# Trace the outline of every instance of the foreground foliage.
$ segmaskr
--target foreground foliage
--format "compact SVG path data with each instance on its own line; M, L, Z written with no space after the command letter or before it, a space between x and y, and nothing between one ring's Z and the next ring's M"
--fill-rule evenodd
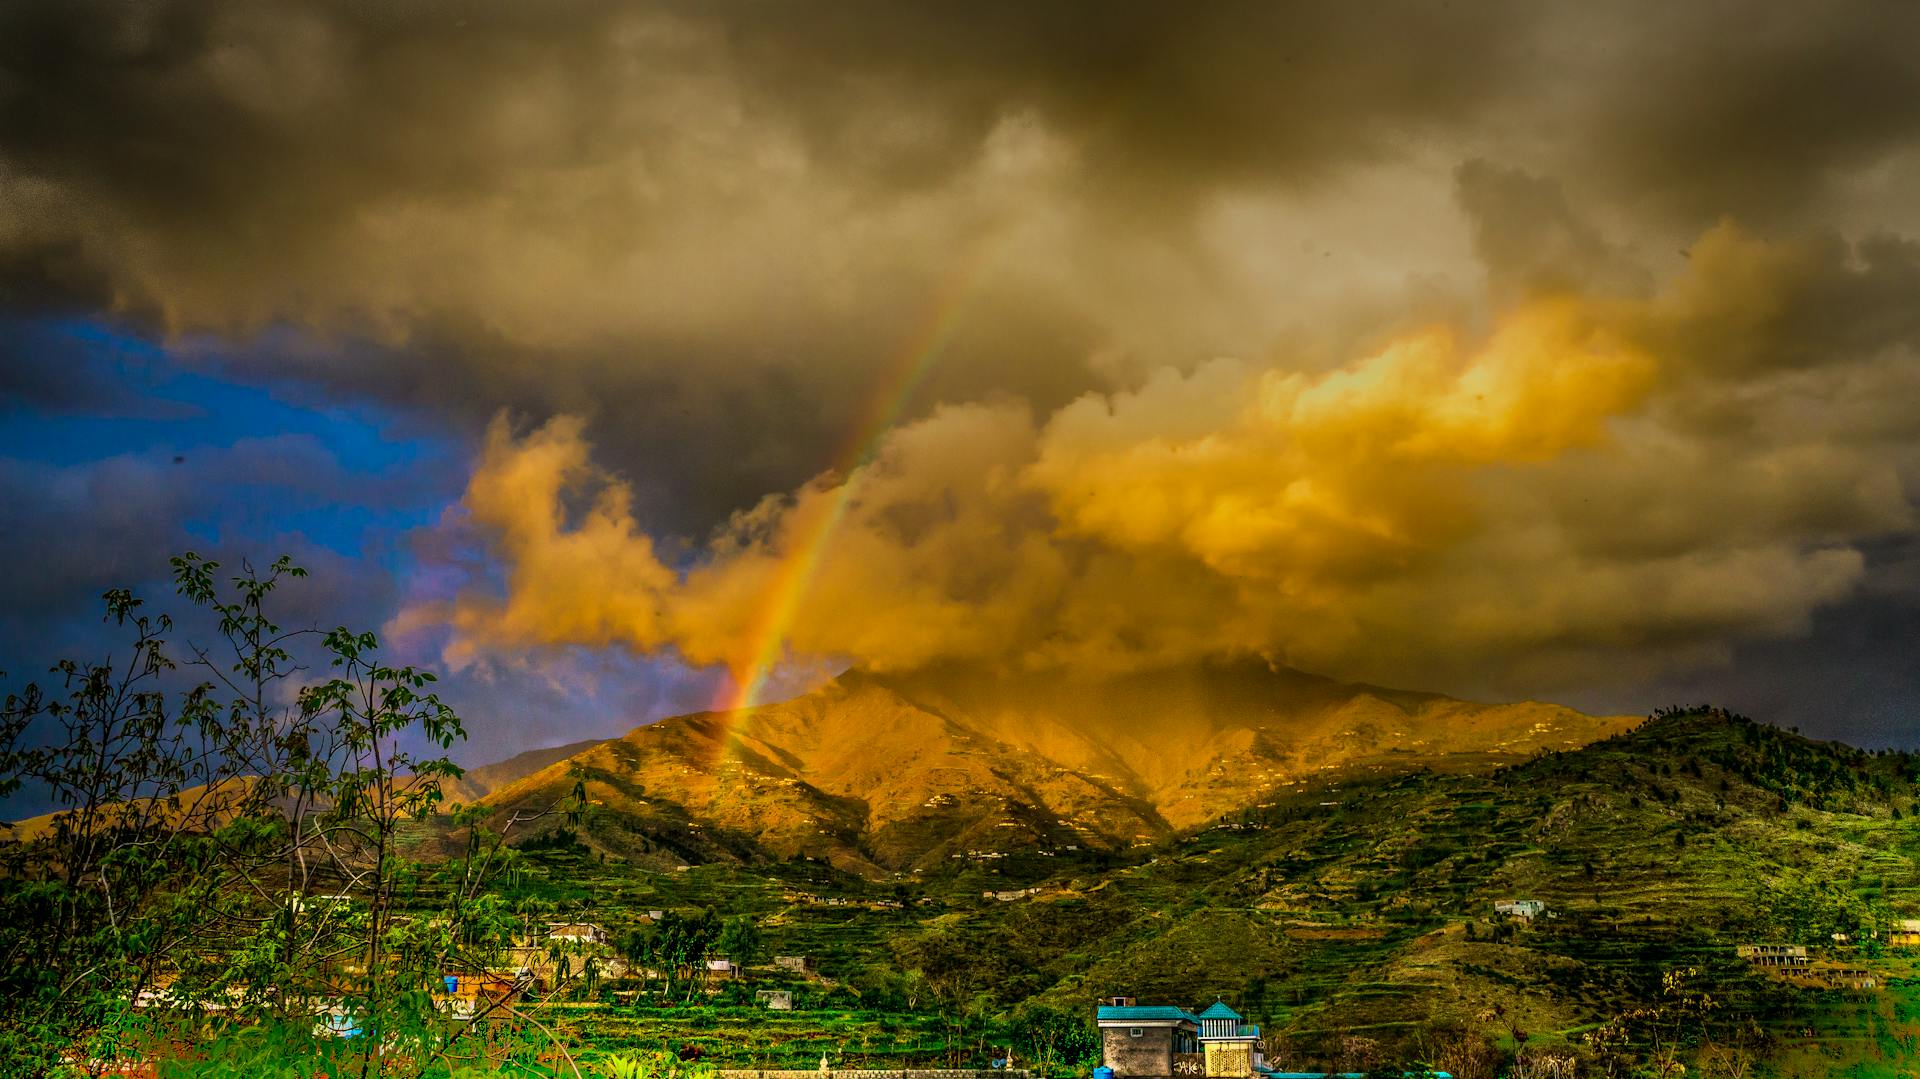
M105 594L106 618L133 637L125 660L58 664L48 688L32 682L8 695L0 719L0 786L46 797L58 811L22 826L0 855L0 1059L15 1074L40 1074L66 1063L92 1071L173 1041L204 1042L196 1023L272 1021L215 1043L277 1052L326 1025L369 1032L351 1046L360 1074L382 1074L418 1048L394 1049L399 1032L444 1057L470 1035L470 1024L447 1022L422 988L447 971L480 970L496 955L518 918L486 885L514 855L497 837L469 825L462 854L426 865L404 856L398 839L406 822L435 813L460 770L443 754L465 735L458 717L431 692L431 673L384 662L372 633L284 629L268 614L272 593L305 572L286 559L222 579L218 564L189 554L173 561L176 588L217 645L175 644L176 624L122 589Z

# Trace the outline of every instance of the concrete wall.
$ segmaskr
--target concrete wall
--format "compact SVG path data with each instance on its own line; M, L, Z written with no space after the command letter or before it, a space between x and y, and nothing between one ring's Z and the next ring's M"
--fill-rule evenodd
M1118 1078L1172 1075L1173 1028L1165 1026L1144 1026L1142 1037L1131 1037L1127 1026L1102 1027L1103 1059L1106 1066L1112 1068Z

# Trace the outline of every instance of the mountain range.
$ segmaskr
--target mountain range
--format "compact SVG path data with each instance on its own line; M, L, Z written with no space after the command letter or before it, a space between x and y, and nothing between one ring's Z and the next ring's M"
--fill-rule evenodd
M1361 778L1423 770L1476 771L1594 742L1632 727L1638 717L1596 717L1537 701L1487 705L1434 694L1339 682L1250 659L1096 678L947 668L892 675L853 670L792 700L727 712L702 712L660 720L603 743L541 751L470 773L498 814L553 805L582 785L591 807L581 839L589 845L627 858L678 863L813 857L868 876L929 868L949 859L991 857L1011 851L1113 851L1150 844L1290 792Z

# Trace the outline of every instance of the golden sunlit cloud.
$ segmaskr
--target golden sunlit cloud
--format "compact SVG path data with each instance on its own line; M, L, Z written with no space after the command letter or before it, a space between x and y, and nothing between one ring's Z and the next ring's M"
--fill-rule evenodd
M1781 316L1813 279L1807 258L1723 227L1702 238L1694 268L1652 299L1545 294L1517 305L1479 336L1449 324L1416 331L1336 369L1315 373L1217 360L1186 374L1163 370L1129 392L1087 394L1039 422L1021 402L951 406L885 434L870 460L739 512L691 558L669 560L634 515L627 486L596 468L580 422L563 416L523 436L496 421L463 505L506 569L504 595L473 590L446 606L412 610L408 621L450 623L456 663L488 649L561 644L616 645L729 667L744 685L784 657L841 660L889 670L953 661L1106 671L1244 652L1334 674L1404 681L1498 663L1549 680L1597 663L1698 663L1744 635L1788 633L1855 587L1864 565L1851 540L1910 525L1911 513L1891 468L1875 453L1811 452L1792 425L1731 440L1689 414L1697 387L1739 370L1762 408L1765 358L1742 339L1742 327Z

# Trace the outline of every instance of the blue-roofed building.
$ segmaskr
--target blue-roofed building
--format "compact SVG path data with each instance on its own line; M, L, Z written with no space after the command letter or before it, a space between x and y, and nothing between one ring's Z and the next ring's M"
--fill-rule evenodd
M1104 1066L1118 1079L1143 1079L1181 1075L1200 1076L1205 1072L1199 1044L1200 1020L1186 1009L1170 1006L1139 1006L1130 998L1113 998L1099 1006L1096 1017L1102 1040Z
M1204 1059L1204 1074L1209 1077L1241 1077L1255 1075L1264 1064L1260 1048L1258 1027L1246 1024L1243 1016L1222 1001L1216 1001L1197 1016L1201 1028L1199 1038Z
M1103 1068L1095 1071L1096 1079L1164 1079L1177 1076L1195 1079L1361 1079L1360 1074L1268 1069L1262 1049L1260 1029L1223 1001L1218 1000L1197 1014L1176 1006L1137 1004L1133 998L1115 997L1102 1002L1096 1013L1104 1054ZM1446 1072L1415 1070L1401 1073L1423 1079L1449 1079Z
M1097 1010L1097 1022L1102 1036L1103 1068L1095 1071L1096 1079L1165 1079L1184 1076L1193 1079L1361 1079L1360 1074L1277 1070L1266 1067L1259 1028L1219 999L1197 1014L1180 1007L1163 1005L1140 1006L1133 998L1117 997L1103 1001ZM1423 1079L1449 1079L1446 1072L1415 1070L1401 1073Z

